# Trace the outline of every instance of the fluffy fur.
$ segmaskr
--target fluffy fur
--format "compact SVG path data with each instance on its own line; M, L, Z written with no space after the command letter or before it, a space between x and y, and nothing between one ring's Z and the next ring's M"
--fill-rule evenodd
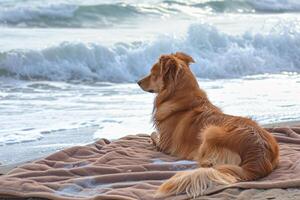
M229 184L241 181L248 181L257 179L268 175L277 165L279 157L278 145L272 135L250 119L242 117L228 115L224 113L210 102L205 92L199 86L195 77L189 67L189 63L194 62L191 57L186 54L178 52L177 54L162 55L157 63L154 64L149 75L138 82L141 88L146 91L157 93L155 100L153 114L153 119L157 132L153 133L151 137L154 143L161 151L178 157L182 159L190 159L197 160L200 168L190 171L179 172L161 185L158 191L159 194L177 194L185 192L190 196L194 197L205 194L206 190L216 184Z

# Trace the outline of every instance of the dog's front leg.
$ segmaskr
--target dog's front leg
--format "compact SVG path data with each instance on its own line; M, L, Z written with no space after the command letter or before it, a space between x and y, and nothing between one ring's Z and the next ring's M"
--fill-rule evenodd
M151 136L150 137L154 146L160 151L159 142L159 134L156 132L152 132Z

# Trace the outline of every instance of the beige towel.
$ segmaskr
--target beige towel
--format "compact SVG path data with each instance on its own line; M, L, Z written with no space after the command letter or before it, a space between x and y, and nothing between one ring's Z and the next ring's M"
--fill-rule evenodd
M105 139L100 140L88 146L77 146L66 149L53 154L43 159L20 166L11 171L7 174L0 177L0 196L31 197L39 197L59 200L94 199L154 199L154 194L159 185L166 179L174 175L176 171L192 169L197 167L197 163L193 161L178 160L174 157L158 152L152 144L148 135L131 135L112 142ZM269 130L273 132L280 145L280 162L278 168L265 178L256 181L239 183L227 186L220 185L207 192L207 196L203 197L199 197L199 199L216 199L219 197L237 196L241 195L247 197L256 189L289 188L300 187L300 126L291 128L274 128ZM186 194L180 195L160 199L187 199ZM248 189L247 192L235 189L226 189L228 188L241 188ZM275 189L280 194L281 189Z

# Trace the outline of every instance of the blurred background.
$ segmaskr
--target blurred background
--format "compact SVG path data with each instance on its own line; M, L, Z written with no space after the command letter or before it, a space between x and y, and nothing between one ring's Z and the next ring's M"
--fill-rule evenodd
M151 116L154 95L145 93L135 84L136 80L147 74L160 54L182 51L191 55L197 62L190 67L198 78L201 87L206 90L212 102L228 113L250 117L262 124L300 120L300 1L296 0L158 0L131 0L125 1L105 0L0 0L0 162L5 164L22 161L41 156L69 146L89 143L99 138L115 139L129 134L149 133L153 130Z

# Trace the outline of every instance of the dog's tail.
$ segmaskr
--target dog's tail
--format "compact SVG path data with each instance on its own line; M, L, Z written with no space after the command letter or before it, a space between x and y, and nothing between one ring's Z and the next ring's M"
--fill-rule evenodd
M212 187L214 185L213 183L225 184L229 184L237 182L238 180L236 177L229 174L223 173L213 168L199 168L191 171L179 172L172 177L161 185L158 190L156 195L159 196L168 195L172 195L176 194L185 193L190 197L196 198L196 196L203 195L205 191Z
M197 196L204 195L207 190L210 189L217 184L227 185L241 181L253 180L258 179L259 175L252 171L247 170L244 166L230 165L221 165L214 168L199 168L194 170L181 172L176 173L175 175L161 185L158 190L157 196L170 195L185 193L190 197L194 198Z
M223 184L225 185L235 183L241 181L245 181L254 180L265 176L270 173L277 164L278 160L278 156L276 155L271 156L272 152L279 153L276 144L274 150L266 144L259 142L252 142L249 140L257 141L253 135L249 135L252 137L243 137L244 139L239 140L239 144L235 145L242 145L244 150L242 154L242 160L240 164L234 163L218 164L208 168L199 168L194 170L179 172L172 177L160 186L157 194L158 196L185 193L192 198L200 195L204 195L207 190L217 184ZM203 134L209 134L209 137L205 138L206 143L209 139L213 139L215 145L219 146L220 145L224 146L224 141L228 144L232 141L237 141L232 138L234 134L224 134L223 130L217 127L211 127ZM263 145L266 149L262 152L262 147L256 148L252 148L256 145ZM248 146L249 142L252 143L252 147ZM209 149L207 145L205 149ZM215 134L211 134L212 131ZM271 140L273 138L267 138ZM215 154L214 157L218 157ZM248 142L244 140L245 138Z

